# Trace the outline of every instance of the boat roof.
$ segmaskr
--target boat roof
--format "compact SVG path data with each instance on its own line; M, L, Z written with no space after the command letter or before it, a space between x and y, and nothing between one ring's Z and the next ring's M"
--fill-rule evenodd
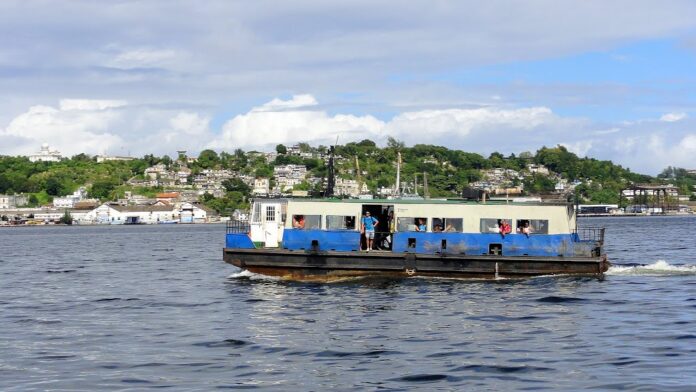
M503 200L492 200L480 201L464 199L349 199L327 198L294 198L272 199L266 199L260 198L253 201L283 201L295 203L314 203L367 204L375 204L379 205L388 204L439 204L462 205L526 205L555 206L566 206L570 203L556 201L550 202L529 201L519 202L515 202Z

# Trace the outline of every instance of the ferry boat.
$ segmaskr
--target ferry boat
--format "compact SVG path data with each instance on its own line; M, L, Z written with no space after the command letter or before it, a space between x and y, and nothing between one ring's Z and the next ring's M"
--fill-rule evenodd
M603 250L604 228L576 228L576 210L570 204L528 203L509 203L505 201L440 200L430 199L410 200L404 199L382 200L340 199L258 199L253 201L250 222L228 222L224 252L224 262L252 272L292 280L327 281L366 276L384 276L397 277L420 276L493 279L561 274L602 276L610 265ZM369 214L377 220L372 250L368 248L362 223Z

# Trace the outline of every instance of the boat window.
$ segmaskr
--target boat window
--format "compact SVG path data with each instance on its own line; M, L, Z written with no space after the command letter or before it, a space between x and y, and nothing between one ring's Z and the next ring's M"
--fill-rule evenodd
M548 234L548 220L538 220L522 219L516 221L516 232L522 234Z
M397 231L427 231L427 218L423 217L419 217L415 218L411 217L399 217L397 220Z
M326 230L355 230L355 216L330 215L326 215Z
M321 215L293 215L293 219L292 223L294 228L299 229L321 229Z
M432 221L431 230L434 232L463 232L463 219L459 218L433 218Z
M500 231L499 226L502 221L507 221L508 224L510 224L511 220L506 218L482 218L480 221L480 233L499 233Z
M275 205L267 205L266 208L266 215L265 219L267 222L271 222L275 221L275 214L276 208L275 210Z

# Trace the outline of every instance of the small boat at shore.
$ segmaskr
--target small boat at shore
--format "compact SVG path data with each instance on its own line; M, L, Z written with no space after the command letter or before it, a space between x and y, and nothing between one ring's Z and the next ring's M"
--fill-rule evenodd
M252 272L291 280L314 281L328 281L367 276L405 277L416 276L495 279L500 278L517 278L555 274L601 276L611 266L603 250L604 228L576 228L576 210L569 204L529 203L510 203L502 201L411 199L377 200L345 199L258 199L253 202L250 222L227 222L226 244L223 250L224 262ZM374 239L370 249L363 222L374 223Z

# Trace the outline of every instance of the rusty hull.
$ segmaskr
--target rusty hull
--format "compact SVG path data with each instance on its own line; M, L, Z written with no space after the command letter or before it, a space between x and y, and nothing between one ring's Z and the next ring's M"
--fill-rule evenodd
M475 279L518 278L545 275L566 275L603 276L610 266L605 254L598 257L551 257L443 254L426 255L413 253L371 252L332 252L295 251L280 249L231 249L227 248L222 251L225 262L254 273L277 277L288 280L307 281L333 281L364 277L392 277L396 278L418 276Z

